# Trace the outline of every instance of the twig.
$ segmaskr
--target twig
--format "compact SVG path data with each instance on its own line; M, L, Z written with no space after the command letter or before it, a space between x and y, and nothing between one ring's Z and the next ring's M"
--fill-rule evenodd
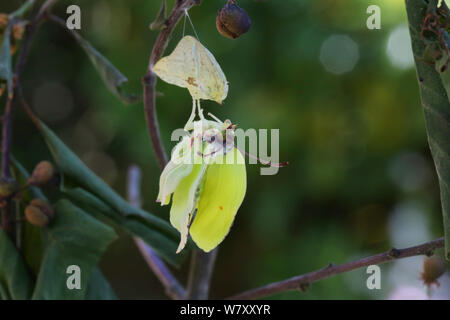
M208 299L209 293L210 283L218 250L217 248L209 253L205 253L199 249L195 249L192 254L190 270L188 283L187 294L187 299L198 300L204 300Z
M36 32L40 23L46 18L48 12L57 0L47 0L41 7L35 17L26 27L24 39L20 53L17 62L15 72L16 81L19 81L23 72L26 61L28 57L33 39Z
M7 99L4 113L2 118L3 122L2 133L2 164L1 173L2 179L7 180L5 181L11 180L10 157L11 151L11 143L12 121L12 106L14 99L14 95L10 94ZM6 233L12 239L14 239L14 229L12 223L13 222L11 200L9 197L5 202L1 209L2 215L2 226Z
M144 109L148 130L158 163L161 169L167 164L168 158L163 144L160 135L159 125L156 112L156 76L152 70L153 66L162 56L167 46L174 29L184 14L185 10L189 10L192 6L200 4L201 0L177 0L167 20L164 28L159 34L152 51L146 73L142 79L144 103Z
M135 242L144 258L149 266L163 285L167 294L174 299L182 299L186 298L186 290L178 282L164 263L148 245L139 238L134 238ZM160 138L159 127L157 122L155 105L153 100L151 118L150 123L154 124L148 127L160 168L163 168L167 162L167 156ZM140 206L140 196L139 188L140 172L138 167L130 167L128 175L128 194L129 202L136 206ZM201 278L203 273L201 270L211 268L214 263L215 255L212 255L208 258L204 257L205 266L200 263L191 264L198 270L191 270L191 274L195 274L195 278ZM208 292L211 270L210 270L199 283L202 292ZM49 19L65 28L64 20L50 14ZM163 52L159 50L163 47L155 44L156 53L152 54L153 61L157 60L156 56L161 56ZM144 85L144 91L154 96L155 92L155 82L151 88ZM196 296L197 286L193 284L191 292ZM67 30L76 38L80 36L77 33L71 30ZM149 68L152 81L156 81L156 78ZM165 34L164 39L168 42L170 34ZM178 6L183 7L183 4L177 4L174 10ZM174 21L173 27L177 24ZM193 259L195 260L195 253Z
M47 0L42 6L36 16L31 23L27 25L23 45L18 58L15 71L15 77L13 84L12 92L9 93L5 108L4 114L2 118L3 125L2 130L2 165L1 172L2 178L7 180L11 179L11 171L10 167L11 151L12 129L12 107L14 100L14 96L15 88L18 83L24 67L26 59L28 55L33 36L36 30L38 25L43 19L48 9L53 5L56 0ZM2 209L2 225L8 235L12 236L13 230L11 223L13 220L11 216L11 212L12 208L10 199L7 199L5 206ZM27 5L29 8L34 2L30 1ZM14 23L15 19L14 17L10 23Z
M176 279L161 259L157 255L152 248L139 238L134 237L134 240L140 252L147 264L152 270L163 286L167 295L176 300L184 299L186 294L185 290L181 284ZM130 204L137 207L141 207L140 187L141 175L141 171L139 167L134 165L128 169L127 184L127 194Z
M14 99L14 95L12 94L8 96L3 117L2 118L3 122L2 133L2 171L1 169L2 178L7 180L11 179L10 159L11 147L11 142L12 120L12 106Z
M164 168L168 161L168 157L161 139L158 121L156 111L156 84L157 78L152 69L154 65L162 56L167 46L174 29L187 10L189 10L192 6L201 4L201 0L177 0L177 1L168 17L164 28L158 36L151 54L146 74L142 79L144 94L144 109L149 133L158 163L161 169ZM188 290L187 299L206 299L208 295L210 280L217 252L215 251L209 254L206 254L197 249L193 254L188 283Z
M255 299L265 297L282 292L307 288L311 283L339 274L351 271L363 267L385 263L393 260L422 255L432 255L434 250L444 246L444 237L419 245L403 249L396 249L394 248L386 252L354 261L335 266L331 265L325 268L308 273L278 282L272 283L265 286L247 291L233 296L227 299L237 300L248 299Z

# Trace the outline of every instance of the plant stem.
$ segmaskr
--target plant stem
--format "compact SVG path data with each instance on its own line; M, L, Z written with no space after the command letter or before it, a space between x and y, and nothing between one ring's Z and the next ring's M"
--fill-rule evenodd
M40 23L46 18L48 12L57 0L47 0L40 8L36 16L32 20L26 27L24 39L22 46L22 48L17 61L15 72L16 81L19 81L23 72L25 64L29 54L32 42L32 41Z
M140 239L135 237L134 239L137 246L140 252L147 264L151 269L155 275L159 280L163 286L166 294L174 300L178 300L185 299L186 295L186 292L184 288L178 281L171 272L166 265L158 256L151 247L147 245L144 241Z
M10 159L11 147L11 142L12 120L12 106L14 99L14 95L12 94L8 96L2 120L3 120L2 135L2 178L7 180L11 179Z
M153 66L162 56L168 44L174 29L185 13L185 10L189 10L192 6L200 4L201 0L177 0L177 1L167 19L165 28L161 30L153 47L148 66L147 71L142 80L143 87L144 109L148 130L158 163L161 169L164 168L168 161L168 157L161 139L156 109L156 84L157 80L156 76L152 70Z
M2 120L3 120L2 135L2 168L1 173L2 179L7 180L11 179L10 159L11 149L11 143L12 121L12 106L14 98L13 94L8 96ZM11 199L7 198L2 209L2 226L8 236L14 241L14 232L13 223L14 217L12 217L12 212Z
M7 179L11 178L10 162L11 144L12 118L12 106L14 99L14 89L18 84L23 71L26 60L28 56L34 34L35 33L40 22L44 19L47 12L57 0L47 0L42 6L36 16L31 23L27 25L22 49L20 51L15 70L15 78L13 87L13 91L8 98L3 117L2 140L2 177Z
M166 294L173 299L178 300L185 298L185 290L173 275L165 264L157 255L152 248L139 238L134 237L134 240L141 254L148 265L159 280L165 289ZM141 207L140 187L141 175L141 171L139 167L134 165L128 169L127 184L127 197L130 204L137 207Z
M219 249L215 249L209 253L205 253L199 249L195 249L192 254L189 278L188 282L187 295L187 299L198 300L204 300L208 299L209 293L210 283L218 250Z
M44 19L47 12L57 0L47 0L41 7L38 13L31 22L27 25L23 45L20 51L15 70L13 85L13 90L9 93L3 117L2 138L2 170L1 174L3 179L11 180L11 171L10 167L11 151L12 129L12 105L13 105L16 88L19 84L20 78L23 72L25 63L29 53L33 37L37 29L40 22ZM5 206L2 209L2 225L9 236L13 239L12 233L15 231L12 225L13 218L11 215L12 208L11 203L11 199L7 199ZM34 2L30 1L29 3L30 7ZM13 19L10 23L14 23Z
M432 256L434 250L444 246L444 238L440 238L435 240L415 246L403 249L397 249L393 248L389 251L350 262L335 266L330 265L322 269L291 278L278 282L273 283L235 295L229 298L233 300L254 299L265 297L278 293L293 290L304 290L308 288L311 283L360 268L372 265L377 265L398 259L422 255Z
M168 157L161 139L159 125L156 110L156 86L157 78L152 69L154 65L163 55L175 27L183 16L186 10L189 10L192 6L201 4L201 0L177 0L177 1L167 19L165 26L159 34L153 48L146 73L142 79L144 94L144 109L148 130L159 166L162 170L168 162ZM187 298L194 299L206 299L208 295L210 280L217 252L215 251L209 254L196 250L193 254L188 283L188 291Z

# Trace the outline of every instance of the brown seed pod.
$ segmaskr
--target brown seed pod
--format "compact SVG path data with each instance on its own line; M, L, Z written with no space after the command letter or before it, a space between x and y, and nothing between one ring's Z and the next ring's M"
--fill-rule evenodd
M429 286L433 284L439 286L438 278L444 274L446 270L446 265L444 261L440 257L436 256L431 256L433 257L428 257L424 259L423 266L423 271L421 275L421 278L425 285Z
M220 34L231 39L235 39L239 37L243 34L249 31L251 25L251 21L246 11L241 8L237 5L235 0L229 0L225 6L218 12L216 19L216 27Z
M30 205L26 207L25 212L25 216L28 222L32 224L33 225L40 227L44 227L48 225L49 221L49 217L37 207L33 206L34 205Z
M1 179L0 180L0 198L7 198L12 196L19 190L19 186L17 182L13 180Z
M51 205L45 201L39 198L35 198L30 202L30 206L32 206L36 207L46 214L50 220L54 218L55 212Z
M28 184L40 187L42 187L49 183L55 175L55 171L53 165L48 161L41 161L35 168L31 176L28 180Z

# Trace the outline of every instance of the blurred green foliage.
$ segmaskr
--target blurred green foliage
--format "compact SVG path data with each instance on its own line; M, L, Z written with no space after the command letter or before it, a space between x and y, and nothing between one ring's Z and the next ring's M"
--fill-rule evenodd
M280 160L291 162L275 176L260 176L257 164L248 167L248 192L231 232L220 249L212 286L212 296L219 298L247 289L326 266L330 262L339 263L387 249L392 245L410 245L442 235L442 222L437 179L427 144L423 116L414 68L397 68L386 55L389 36L396 27L407 24L403 0L328 0L316 1L300 0L266 1L240 0L239 5L246 9L252 20L251 31L237 40L229 40L219 35L215 27L215 16L226 0L204 0L202 5L191 10L190 15L202 43L213 52L230 82L230 93L223 106L203 101L203 107L222 119L229 118L243 128L280 128ZM160 217L168 218L168 208L156 205L159 172L147 133L142 104L125 105L107 90L84 52L64 30L49 22L44 25L35 40L23 79L25 95L39 116L98 174L121 193L125 194L126 168L134 162L143 169L143 206ZM145 72L152 46L158 33L147 28L160 8L160 1L78 0L82 13L82 35L130 79L130 91L141 93L140 79ZM128 237L124 236L109 248L101 263L101 268L120 298L165 298L163 290L146 266ZM308 293L290 292L274 297L290 299L332 299L385 298L393 287L384 276L381 290L370 291L365 288L366 277L364 269L313 284ZM172 130L182 127L190 113L191 101L188 91L159 81L156 89L165 95L156 100L162 136L168 151L175 145L169 140ZM44 143L22 111L17 107L14 120L14 155L30 170L40 159L51 159ZM329 73L321 62L320 55L322 45L330 35L347 35L357 44L359 58L352 71L339 75ZM412 200L415 205L404 215L420 212L422 225L393 223L401 205ZM371 3L381 7L381 30L367 30L367 8ZM0 3L0 12L9 12L23 1L11 0ZM53 12L62 18L66 17L65 8L71 3L61 0ZM183 33L182 22L177 28L167 52L171 51ZM186 277L187 262L176 273L183 281ZM424 229L429 238L423 239L415 228ZM411 237L401 242L396 235L405 233ZM382 265L382 272L388 273L390 266ZM185 32L194 34L189 25Z

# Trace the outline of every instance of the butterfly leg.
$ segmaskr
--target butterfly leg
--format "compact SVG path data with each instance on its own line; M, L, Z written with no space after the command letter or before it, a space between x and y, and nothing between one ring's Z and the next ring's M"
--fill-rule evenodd
M203 114L203 110L200 105L200 100L197 100L197 104L198 114L203 124L203 122L205 119Z

